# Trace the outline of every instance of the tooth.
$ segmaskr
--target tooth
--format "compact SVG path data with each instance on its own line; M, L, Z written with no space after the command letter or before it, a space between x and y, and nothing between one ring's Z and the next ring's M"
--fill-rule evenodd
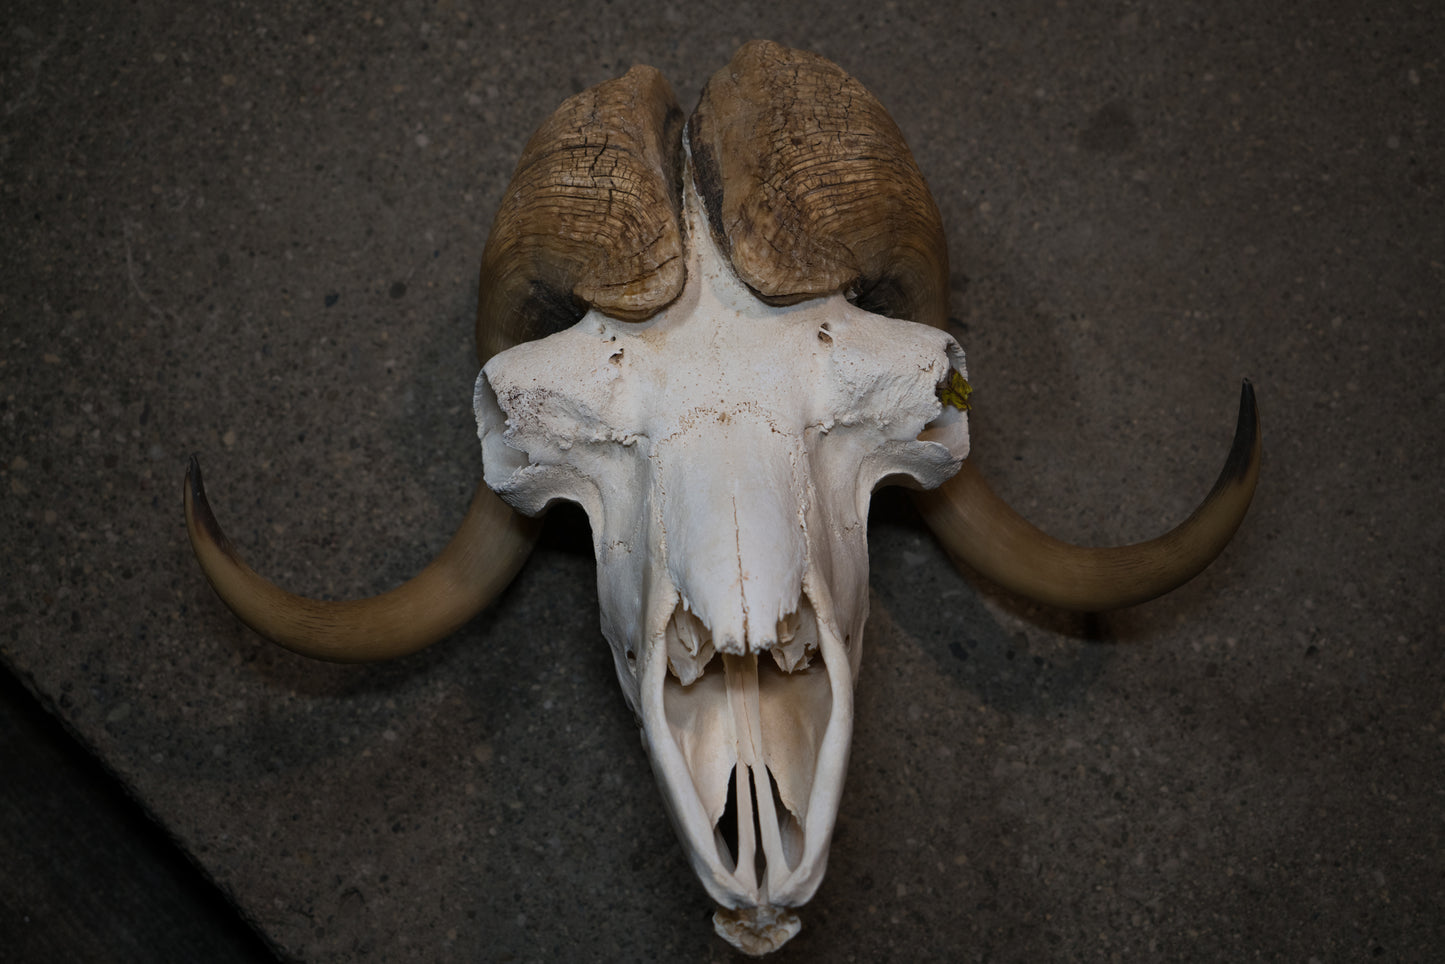
M713 655L713 647L705 627L696 616L679 608L666 628L666 644L669 669L684 686L689 686L699 678Z
M695 615L685 611L680 614L681 628L684 634L684 639L688 649L694 656L698 654L706 636L706 629Z
M807 669L811 661L811 657L817 650L816 626L812 619L804 619L800 610L794 610L777 623L777 644L769 649L778 667L788 674Z

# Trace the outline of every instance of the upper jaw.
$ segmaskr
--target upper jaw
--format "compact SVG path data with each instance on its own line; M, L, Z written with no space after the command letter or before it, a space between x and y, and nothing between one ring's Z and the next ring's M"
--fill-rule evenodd
M852 674L848 639L835 622L825 586L814 585L808 572L791 623L794 639L788 644L771 633L737 653L715 653L691 684L684 685L668 660L669 644L677 651L679 625L695 618L682 607L675 589L670 595L673 605L653 607L641 669L639 708L645 745L670 816L696 875L720 908L714 920L719 934L741 949L754 955L775 949L798 931L797 917L788 910L809 900L822 880L846 768L852 727ZM808 655L799 657L799 638Z

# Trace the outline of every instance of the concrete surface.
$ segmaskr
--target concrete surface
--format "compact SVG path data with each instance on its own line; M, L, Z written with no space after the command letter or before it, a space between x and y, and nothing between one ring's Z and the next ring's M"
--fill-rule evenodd
M258 964L276 960L252 929L244 924L232 907L90 755L58 729L53 720L9 673L0 672L0 774L5 775L0 807L0 963L21 964L104 962L110 964Z
M874 593L852 766L827 879L779 961L1154 959L1426 960L1445 938L1441 560L1442 240L1442 12L1432 3L1263 3L657 4L618 0L569 10L538 3L155 5L12 3L1 43L0 222L5 256L0 354L3 661L105 762L285 956L304 961L728 960L675 843L597 630L592 561L579 515L563 514L507 596L452 639L394 664L340 667L288 655L242 629L198 575L180 522L185 457L200 454L219 518L256 568L297 591L348 597L401 582L447 540L481 467L469 409L476 266L494 208L526 137L563 97L643 61L663 70L686 104L742 40L762 35L835 58L891 108L932 185L949 231L957 322L976 388L975 458L1003 495L1046 529L1081 542L1141 539L1177 521L1207 489L1225 454L1241 375L1255 381L1264 418L1266 469L1250 518L1215 566L1169 598L1089 620L1041 610L953 572L903 500L884 496L873 513Z

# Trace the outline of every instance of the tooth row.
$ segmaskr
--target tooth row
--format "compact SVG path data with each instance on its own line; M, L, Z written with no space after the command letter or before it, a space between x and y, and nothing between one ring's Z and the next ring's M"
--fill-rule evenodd
M707 626L695 615L679 605L666 630L666 648L669 669L682 685L689 686L700 677L716 652ZM777 623L776 642L767 648L779 668L788 674L807 669L818 648L816 624L810 619L803 619L800 611L793 611Z

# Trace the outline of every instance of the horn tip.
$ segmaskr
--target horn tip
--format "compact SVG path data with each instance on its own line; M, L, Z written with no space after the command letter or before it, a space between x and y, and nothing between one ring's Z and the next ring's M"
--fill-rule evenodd
M183 495L186 519L194 545L198 540L211 543L227 555L234 558L235 554L229 540L225 535L215 517L206 495L201 467L197 456L192 454L188 461Z
M1254 388L1248 377L1242 380L1238 415L1233 442L1219 479L1219 484L1233 484L1245 482L1257 467L1260 454L1260 424Z

